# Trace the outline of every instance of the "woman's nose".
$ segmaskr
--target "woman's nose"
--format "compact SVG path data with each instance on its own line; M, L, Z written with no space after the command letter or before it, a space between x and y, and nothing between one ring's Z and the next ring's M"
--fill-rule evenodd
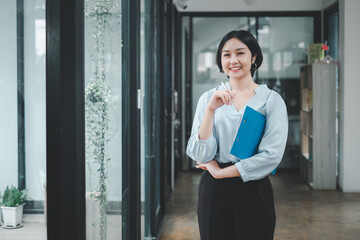
M236 63L238 60L236 56L234 55L232 55L230 61L232 63Z

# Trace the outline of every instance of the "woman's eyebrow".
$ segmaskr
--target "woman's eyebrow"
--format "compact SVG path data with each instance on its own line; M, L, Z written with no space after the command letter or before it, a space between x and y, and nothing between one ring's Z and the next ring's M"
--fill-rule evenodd
M235 49L234 51L244 50L246 48L237 48L239 49ZM221 52L230 52L230 50L224 50Z

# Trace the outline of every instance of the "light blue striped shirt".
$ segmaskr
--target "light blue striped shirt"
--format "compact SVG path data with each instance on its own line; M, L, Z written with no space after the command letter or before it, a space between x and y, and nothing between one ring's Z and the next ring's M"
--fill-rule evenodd
M213 121L213 131L211 136L205 140L199 140L198 133L206 107L213 93L217 90L225 89L221 85L206 92L199 99L194 118L191 135L186 150L187 155L194 160L205 163L214 159L220 163L234 162L244 182L248 181L261 179L271 173L278 165L282 158L286 144L288 131L288 117L285 103L278 93L270 89L265 85L260 85L254 90L255 94L238 112L233 105L225 105L215 110ZM248 106L266 116L266 123L263 136L258 149L258 153L251 157L246 159L240 159L229 153L242 119L246 106ZM225 85L230 89L229 81Z

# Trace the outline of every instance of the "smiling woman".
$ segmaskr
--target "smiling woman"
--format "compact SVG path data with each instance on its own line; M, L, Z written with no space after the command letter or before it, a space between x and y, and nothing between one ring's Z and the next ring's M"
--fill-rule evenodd
M262 52L256 40L249 32L241 30L230 32L224 36L219 45L217 53L217 62L220 72L225 72L229 79L228 83L216 87L206 92L200 98L196 110L190 138L187 147L187 155L198 163L197 167L204 170L199 183L198 207L197 211L201 238L202 240L215 239L273 239L275 224L275 212L272 188L268 175L277 167L281 160L286 144L288 128L288 122L285 104L280 95L264 86L256 84L252 78L256 69L262 65ZM255 146L257 150L254 155L247 158L240 158L231 154L235 137L239 125L249 121L255 120L246 115L245 107L253 109L259 116L266 117L265 128L259 143ZM250 136L241 136L250 141Z

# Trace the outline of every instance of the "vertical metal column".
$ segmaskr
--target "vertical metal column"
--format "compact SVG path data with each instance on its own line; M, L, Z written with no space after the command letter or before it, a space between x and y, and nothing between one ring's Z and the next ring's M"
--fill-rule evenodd
M86 239L85 220L86 213L85 208L85 127L84 104L84 0L46 0L46 128L47 174L47 238L53 240L61 239L73 240Z
M137 94L140 87L140 63L139 59L140 47L140 0L122 0L122 41L123 45L122 50L122 137L122 211L122 240L140 240L141 234L141 229L140 225L141 221L140 184L140 112L138 108L138 99Z
M18 108L17 112L18 120L17 118L18 124L18 186L20 190L25 189L26 187L26 181L25 177L26 175L25 152L25 114L24 91L24 0L17 0L17 62L17 104Z

